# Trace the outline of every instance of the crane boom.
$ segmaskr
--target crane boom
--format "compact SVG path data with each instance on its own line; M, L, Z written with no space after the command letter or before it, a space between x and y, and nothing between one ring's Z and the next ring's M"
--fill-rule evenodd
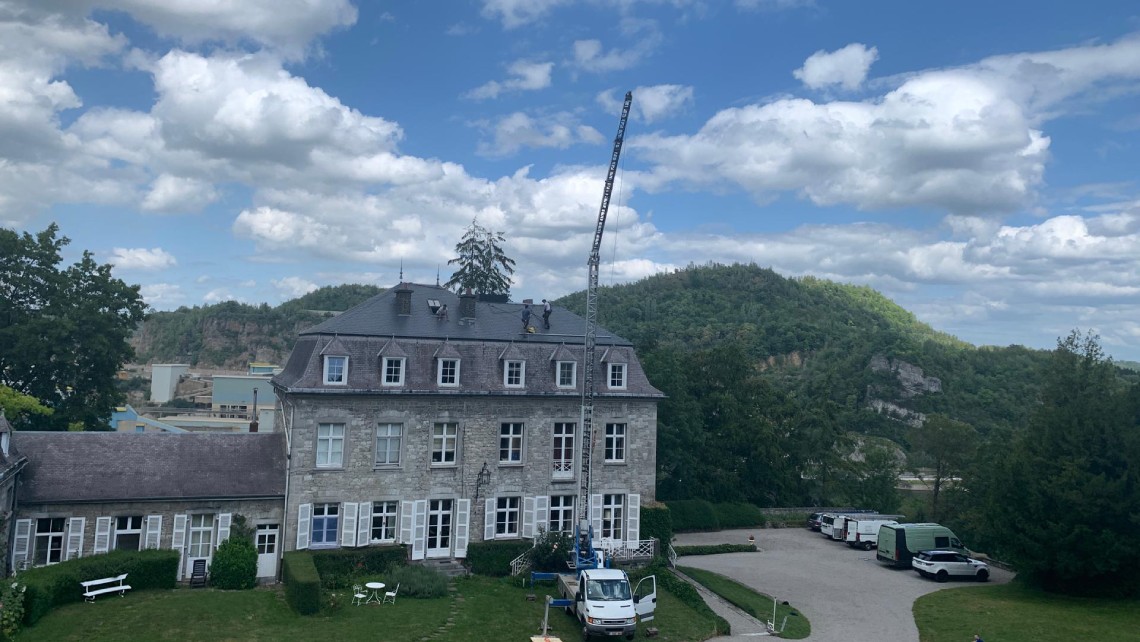
M594 435L592 426L595 392L594 380L596 364L597 304L601 243L628 118L632 102L632 92L626 93L603 193L593 243L588 261L588 282L586 302L586 327L584 339L584 379L581 408L582 442L581 471L579 506L579 520L582 532L588 532L587 525L589 521L589 499L591 487L591 453Z

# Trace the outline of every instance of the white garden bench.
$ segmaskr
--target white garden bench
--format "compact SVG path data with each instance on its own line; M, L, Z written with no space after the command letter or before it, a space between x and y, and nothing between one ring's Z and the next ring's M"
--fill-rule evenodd
M81 582L80 583L83 588L85 600L89 602L93 602L96 596L106 593L117 592L122 596L124 595L126 590L129 590L133 587L124 583L128 575L125 573L117 576Z

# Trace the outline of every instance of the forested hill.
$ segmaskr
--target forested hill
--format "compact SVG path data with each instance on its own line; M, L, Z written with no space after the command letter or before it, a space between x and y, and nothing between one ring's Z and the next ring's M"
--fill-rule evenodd
M344 285L324 287L275 307L228 302L149 314L130 341L136 352L135 361L144 363L183 362L199 367L220 367L243 370L251 360L284 364L299 331L319 322L333 312L343 311L381 292L381 288L368 285Z

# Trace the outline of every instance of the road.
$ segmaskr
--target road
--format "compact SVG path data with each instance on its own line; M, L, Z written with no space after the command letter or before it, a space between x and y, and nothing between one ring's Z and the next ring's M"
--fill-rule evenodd
M980 585L960 580L942 584L921 577L911 570L894 570L876 561L874 551L867 552L851 548L842 543L830 541L806 529L756 529L677 534L675 545L746 543L749 534L755 535L760 552L681 557L677 564L717 572L796 607L808 617L813 631L808 639L814 642L918 642L918 631L913 619L912 606L917 597L945 588ZM991 582L1008 582L1013 574L991 567Z

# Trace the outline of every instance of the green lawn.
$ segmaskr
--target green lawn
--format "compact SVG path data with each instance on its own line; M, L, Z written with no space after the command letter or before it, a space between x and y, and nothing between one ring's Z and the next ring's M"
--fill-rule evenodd
M124 597L109 596L92 603L71 604L55 611L15 637L19 642L81 640L126 642L160 640L233 640L332 639L338 642L357 640L467 642L474 640L525 640L538 633L543 614L543 597L556 591L552 583L524 590L517 579L494 579L475 576L455 581L456 590L450 597L425 600L402 598L391 604L358 607L348 604L334 612L304 618L290 610L280 590L218 591L213 589L133 592ZM659 588L657 619L651 623L660 630L659 640L697 642L710 638L714 623ZM580 640L578 622L558 608L550 611L551 632L566 641ZM524 598L533 591L539 599L530 603Z
M678 570L762 622L772 619L773 599L725 576L706 570L689 567L678 567ZM786 626L781 637L788 639L804 639L810 634L810 622L798 609L780 604L777 608L775 624L780 627L787 615Z
M1117 600L1067 597L1040 592L1015 582L1010 584L938 591L919 598L912 609L922 642L959 642L972 639L972 634L979 633L984 639L1006 642L1067 642L1075 640L1094 640L1098 642L1133 642L1140 638L1140 600Z

